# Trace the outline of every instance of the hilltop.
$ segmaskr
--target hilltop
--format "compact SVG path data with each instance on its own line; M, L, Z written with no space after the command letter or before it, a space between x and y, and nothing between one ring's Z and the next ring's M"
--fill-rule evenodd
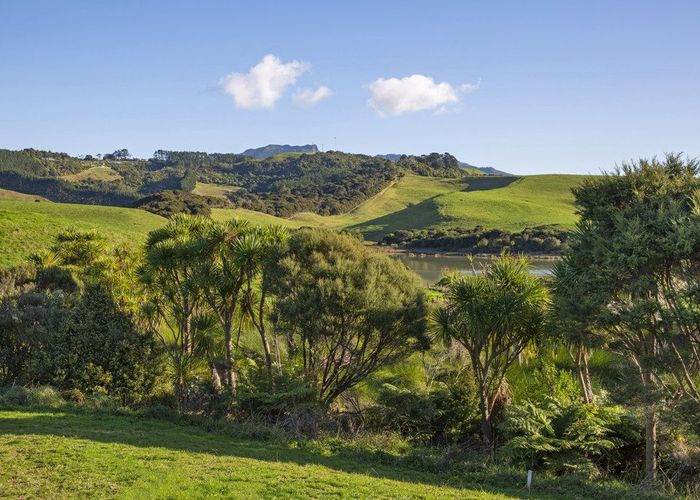
M258 159L263 159L280 154L289 153L309 153L311 154L319 152L318 147L314 144L309 144L301 146L268 144L270 145L260 147L247 149L240 154Z
M236 154L157 150L150 159L133 159L125 148L97 158L91 156L78 158L63 153L26 149L21 151L0 150L0 188L44 197L52 201L99 205L136 206L139 200L164 191L180 191L191 193L203 184L219 187L218 195L232 206L285 217L307 211L322 215L336 215L348 212L384 189L393 182L409 173L429 177L461 177L465 175L456 158L446 153L417 156L404 156L396 162L366 155L344 153L336 151L312 154L293 152L281 153L262 160Z

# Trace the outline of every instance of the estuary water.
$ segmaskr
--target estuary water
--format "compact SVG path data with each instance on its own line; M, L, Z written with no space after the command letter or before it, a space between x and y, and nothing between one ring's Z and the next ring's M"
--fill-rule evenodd
M445 272L453 272L472 273L475 269L477 273L481 271L483 265L488 264L491 260L483 258L473 258L473 266L468 262L465 256L447 255L416 254L397 253L393 254L389 254L391 257L402 261L407 267L415 272L422 278L426 285L431 285L437 282ZM533 274L540 275L545 275L550 274L555 260L546 260L528 259Z

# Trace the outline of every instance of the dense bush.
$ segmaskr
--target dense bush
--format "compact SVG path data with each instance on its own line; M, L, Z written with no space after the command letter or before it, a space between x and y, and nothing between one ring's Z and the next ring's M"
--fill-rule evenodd
M450 371L441 382L436 383L429 391L418 391L414 389L403 389L390 384L384 384L377 397L376 404L369 408L365 417L369 429L378 432L396 432L412 441L439 445L475 442L479 432L480 418L475 384L467 372Z
M465 174L456 158L448 153L441 154L437 153L430 153L432 154L419 156L402 155L397 163L401 168L417 175L435 177L449 177L456 178L463 177Z
M157 349L153 338L139 330L128 315L122 312L106 290L98 286L90 285L81 294L77 288L66 289L65 285L40 289L41 277L46 270L38 272L37 288L6 294L0 306L0 384L50 384L64 390L76 390L85 394L100 392L118 397L123 403L139 403L149 397L160 372ZM50 268L67 274L71 274L63 268Z
M158 375L158 354L155 341L150 335L138 331L129 317L119 310L109 294L101 288L92 286L87 288L58 331L50 340L50 344L44 351L44 364L52 379L52 383L60 388L69 389L74 388L88 394L102 392L115 396L125 403L139 403L149 396Z
M471 229L463 228L441 229L401 230L388 234L380 241L380 245L393 245L403 248L422 248L437 249L445 251L454 251L497 254L504 250L508 250L514 253L531 253L558 254L566 251L569 232L554 228L542 227L528 229L515 233L494 229L488 230L480 226Z
M134 203L134 207L140 208L164 217L169 218L176 214L181 213L192 215L198 215L208 217L211 213L211 207L224 206L224 201L211 197L206 197L183 191L162 191L160 192L143 198Z
M273 318L280 332L287 337L291 356L303 369L304 376L312 383L323 406L329 406L339 395L355 386L376 370L404 358L414 350L426 347L426 301L418 279L400 263L385 256L370 252L353 236L318 230L300 230L294 234L269 262L268 285L277 298L274 304Z

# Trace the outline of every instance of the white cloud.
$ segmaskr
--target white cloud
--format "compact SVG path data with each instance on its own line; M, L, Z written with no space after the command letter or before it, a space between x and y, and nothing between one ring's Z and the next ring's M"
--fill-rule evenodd
M371 96L368 103L381 117L401 115L405 113L426 110L434 110L439 113L446 111L447 106L460 102L459 92L450 84L446 82L436 83L433 78L423 75L415 74L401 79L395 78L379 78L369 85ZM479 85L463 84L458 89L463 92L470 92L477 89Z
M322 100L332 95L332 91L326 86L323 85L314 90L310 89L304 89L297 91L293 97L294 103L302 107L312 107Z
M256 65L250 69L248 73L233 73L223 78L220 83L224 91L232 96L237 107L245 109L262 108L271 109L282 96L287 88L295 83L299 76L310 69L310 64L296 60L285 64L276 56L268 54Z
M467 83L465 83L460 85L460 91L464 93L470 93L475 91L479 89L480 85L480 81L475 84Z

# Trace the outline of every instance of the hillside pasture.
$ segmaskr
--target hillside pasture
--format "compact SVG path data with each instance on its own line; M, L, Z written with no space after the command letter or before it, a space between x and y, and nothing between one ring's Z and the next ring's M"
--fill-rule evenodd
M123 178L114 170L108 166L95 166L80 172L61 176L62 179L71 182L77 182L85 180L88 181L96 181L113 182L121 180Z
M240 187L234 186L230 186L197 182L195 189L194 188L193 193L202 196L208 196L226 199L228 194L236 191L240 189Z
M136 244L143 242L148 232L154 230L165 223L165 219L144 210L103 206L0 200L0 263L0 267L22 264L30 254L48 248L58 234L72 228L83 230L96 230L104 235L114 244L125 242Z
M19 201L43 202L50 201L41 196L23 193L6 189L0 188L0 200Z

